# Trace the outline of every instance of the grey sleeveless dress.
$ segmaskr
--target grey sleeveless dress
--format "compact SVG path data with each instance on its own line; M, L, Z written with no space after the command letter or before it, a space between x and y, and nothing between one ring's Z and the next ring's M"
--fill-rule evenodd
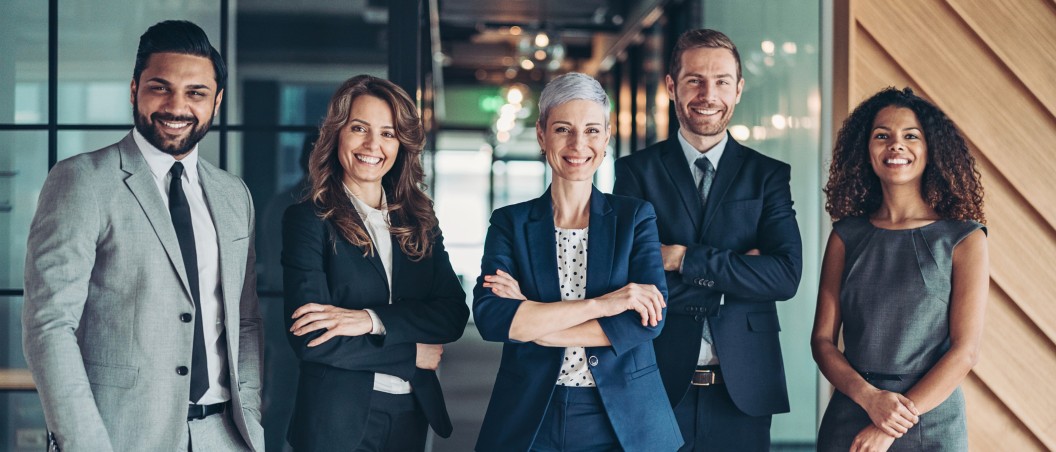
M881 374L880 378L866 377L871 384L881 389L901 393L907 392L949 349L949 312L953 249L963 239L984 225L970 221L941 220L919 228L904 230L888 230L875 227L865 218L855 217L841 220L833 224L833 228L845 244L845 263L840 294L840 302L846 358L855 369L862 373ZM964 451L968 449L963 393L958 387L942 404L920 417L920 422L892 444L890 451ZM827 407L818 436L818 451L847 451L859 431L872 422L867 413L848 397L836 391Z

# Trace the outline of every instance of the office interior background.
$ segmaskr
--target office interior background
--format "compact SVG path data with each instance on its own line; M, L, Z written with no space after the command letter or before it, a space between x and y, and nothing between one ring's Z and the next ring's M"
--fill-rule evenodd
M304 140L318 125L332 91L344 80L360 72L390 78L418 99L429 134L425 163L429 188L454 266L468 292L478 274L485 232L492 209L539 196L549 177L534 137L535 100L548 78L574 69L597 77L613 98L611 150L595 181L606 192L613 184L612 159L672 136L678 127L663 82L673 41L686 29L704 27L725 31L740 48L746 85L729 130L738 141L792 165L792 190L804 245L804 273L797 297L778 305L792 413L775 416L772 431L774 450L812 450L818 420L831 391L811 357L809 343L823 245L830 228L822 193L834 132L857 103L883 86L909 86L944 109L965 133L983 175L991 252L991 288L981 361L963 383L968 402L970 442L976 450L1053 450L1056 440L1056 303L1056 159L1051 151L1056 136L1056 4L1050 0L900 0L889 2L866 0L174 0L6 0L0 4L0 451L43 450L45 434L43 414L22 354L20 319L26 239L44 177L57 161L116 142L132 128L129 84L139 35L158 20L187 19L201 25L231 68L223 108L199 148L205 159L245 179L254 196L257 211L258 289L266 324L264 419L269 451L281 451L297 377L297 364L284 337L278 241L282 209L294 201L304 174L300 162ZM489 397L501 346L483 342L471 324L462 340L447 347L440 372L456 432L449 439L430 438L432 451L471 451Z

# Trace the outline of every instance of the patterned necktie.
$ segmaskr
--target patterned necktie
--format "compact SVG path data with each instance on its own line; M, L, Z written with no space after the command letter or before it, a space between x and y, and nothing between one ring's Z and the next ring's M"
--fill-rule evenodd
M204 329L201 317L202 311L201 307L199 281L196 250L190 210L187 198L182 186L182 177L184 170L182 162L175 162L170 171L172 178L170 183L169 198L169 211L179 243L195 308L190 390L190 399L191 403L197 403L209 388L208 369L204 337Z
M693 163L702 171L703 175L698 186L698 191L703 211L706 206L709 194L715 175L715 169L708 157L701 155ZM709 324L706 317L703 322L702 339L709 344L713 343Z

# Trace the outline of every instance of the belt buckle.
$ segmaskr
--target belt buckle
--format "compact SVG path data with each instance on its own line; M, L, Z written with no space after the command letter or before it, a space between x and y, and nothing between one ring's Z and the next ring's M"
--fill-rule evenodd
M705 370L695 370L694 376L691 382L691 385L698 386L707 386L714 385L716 380L716 373L711 370L703 369Z
M201 420L205 418L206 408L204 405L192 404L189 408L188 420ZM193 415L191 412L193 409Z

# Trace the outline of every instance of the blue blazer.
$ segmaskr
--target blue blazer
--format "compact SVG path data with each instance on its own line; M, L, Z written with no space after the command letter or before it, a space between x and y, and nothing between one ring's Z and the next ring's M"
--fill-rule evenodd
M657 208L659 239L664 244L682 244L688 247L681 272L667 272L669 315L663 333L654 341L662 376L672 405L677 405L688 391L699 352L703 321L709 322L727 389L737 408L753 417L790 411L778 334L780 330L775 301L787 300L796 294L802 271L802 245L790 191L790 166L739 144L731 136L720 161L706 207L702 209L693 177L677 137L616 160L615 193L649 201ZM750 249L759 249L761 256L744 256ZM724 293L725 305L717 307ZM719 308L716 316L705 315Z
M549 302L561 301L555 241L555 229L551 194L549 188L540 198L498 209L493 213L485 244L481 275L474 290L474 315L476 326L485 340L504 343L500 366L476 447L477 451L528 451L536 437L558 377L565 349L510 340L509 330L520 301L498 297L483 285L483 277L501 269L514 276L527 299ZM682 438L661 382L652 343L663 326L643 327L637 313L629 311L619 315L598 319L612 346L586 348L587 356L598 358L591 370L608 416L622 447L628 451L667 451L677 449L682 443ZM604 194L593 188L590 204L586 298L594 298L616 290L631 282L654 285L667 296L653 207L648 202Z

